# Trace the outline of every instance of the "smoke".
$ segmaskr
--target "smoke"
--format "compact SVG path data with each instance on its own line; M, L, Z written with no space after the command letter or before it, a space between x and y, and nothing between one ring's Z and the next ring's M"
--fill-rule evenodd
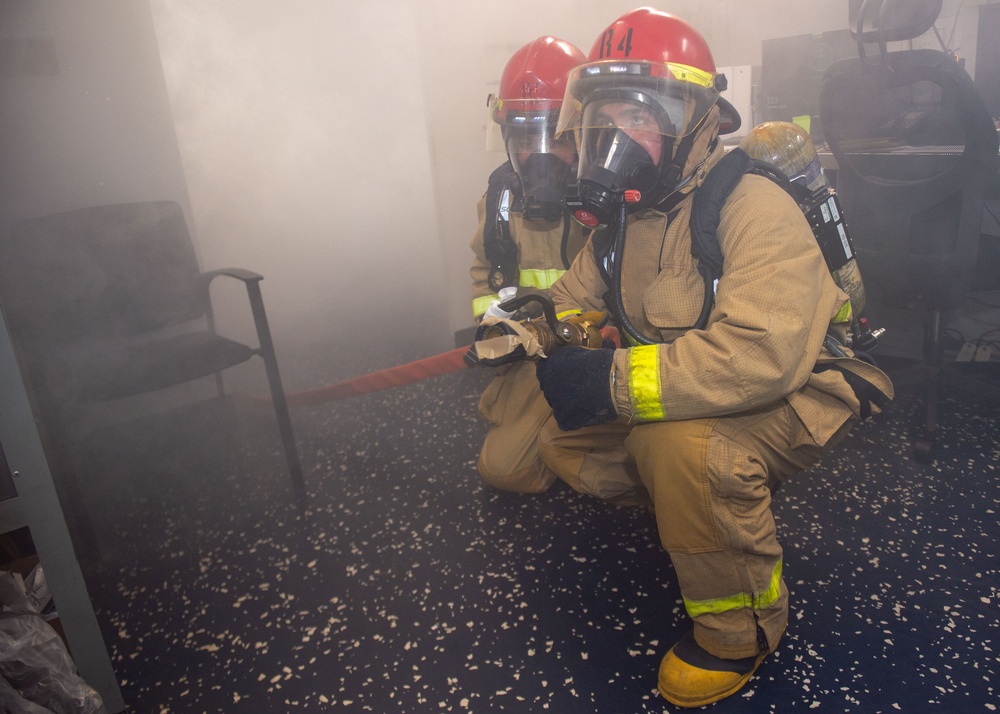
M385 4L226 2L202 3L195 0L156 0L152 4L162 61L184 165L201 256L206 267L233 265L263 272L265 296L275 331L293 345L352 342L359 349L377 349L386 336L408 343L396 349L418 356L449 347L441 249L434 211L434 198L412 17L397 3L389 13ZM376 328L364 335L363 324Z
M503 157L485 152L485 100L512 51L542 34L554 34L588 51L605 25L637 4L626 0L558 0L543 4L516 1L499 8L451 0L350 2L239 0L151 0L151 7L188 188L199 249L206 268L233 265L264 273L264 291L280 350L287 354L345 345L376 358L390 349L401 358L417 358L452 347L452 333L471 324L468 243L475 228L475 203L485 189L486 178ZM844 0L816 0L805 14L794 0L749 3L727 0L714 3L679 2L663 8L686 18L704 34L720 67L744 68L744 82L760 83L761 40L847 28L848 7Z

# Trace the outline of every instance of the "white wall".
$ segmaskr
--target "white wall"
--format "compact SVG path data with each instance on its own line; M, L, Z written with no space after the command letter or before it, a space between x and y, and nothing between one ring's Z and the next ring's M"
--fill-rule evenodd
M80 0L68 4L55 0L3 0L0 4L0 231L24 218L97 204L167 198L188 205L183 168L177 147L155 34L148 7L141 3Z
M281 2L234 0L153 0L152 4L203 258L207 266L236 265L263 272L269 316L278 340L296 350L340 340L372 349L386 339L416 340L427 354L446 345L451 334L441 286L447 281L434 211L434 194L417 45L415 5L394 0L341 3L313 0Z

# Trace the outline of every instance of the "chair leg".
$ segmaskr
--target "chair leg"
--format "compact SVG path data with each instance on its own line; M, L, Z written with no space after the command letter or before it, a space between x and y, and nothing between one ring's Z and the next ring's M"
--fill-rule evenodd
M301 465L298 454L294 435L275 355L272 349L262 350L261 355L264 361L271 393L274 410L296 501L303 509L306 504L306 497L304 481Z
M928 462L933 460L938 432L938 413L943 363L943 346L941 342L941 310L934 310L929 314L925 335L925 360L930 368L926 386L925 403L925 418L922 436L914 443L914 454L917 461Z
M246 283L260 346L259 352L264 362L276 418L295 497L300 508L306 508L306 493L303 475L276 357L265 313L258 282Z

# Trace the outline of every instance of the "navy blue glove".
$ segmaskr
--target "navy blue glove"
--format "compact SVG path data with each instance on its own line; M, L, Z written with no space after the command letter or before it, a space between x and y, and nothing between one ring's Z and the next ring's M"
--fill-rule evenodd
M567 347L555 351L547 358L538 360L536 364L536 374L543 393L561 430L567 431L614 421L618 416L611 393L610 378L614 353L613 349L591 349L580 347Z

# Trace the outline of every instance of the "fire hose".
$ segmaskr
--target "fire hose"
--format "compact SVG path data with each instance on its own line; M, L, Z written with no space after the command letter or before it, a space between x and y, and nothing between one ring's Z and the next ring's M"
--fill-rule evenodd
M361 395L415 382L432 377L459 371L467 366L465 359L468 348L462 347L418 360L360 376L340 382L313 389L286 393L286 401L289 407L312 405Z
M551 300L544 296L532 294L501 303L501 308L512 313L534 301L542 307L542 317L519 320L499 320L487 318L480 327L472 346L453 349L442 353L317 388L287 393L286 400L289 407L313 405L388 389L459 371L464 368L477 365L496 366L526 359L536 359L563 346L601 347L604 340L611 339L617 344L617 330L603 325L604 313L588 313L563 321L557 320Z

